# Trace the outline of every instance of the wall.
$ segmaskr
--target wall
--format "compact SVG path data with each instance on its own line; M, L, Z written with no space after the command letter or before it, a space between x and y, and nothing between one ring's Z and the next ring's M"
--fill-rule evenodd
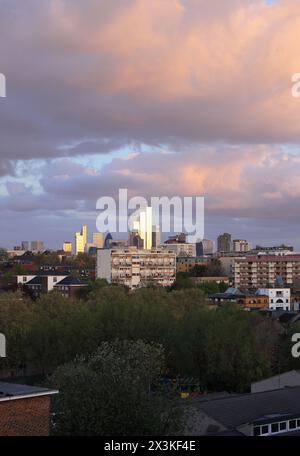
M0 436L45 436L49 435L50 425L50 396L40 396L38 397L0 401Z

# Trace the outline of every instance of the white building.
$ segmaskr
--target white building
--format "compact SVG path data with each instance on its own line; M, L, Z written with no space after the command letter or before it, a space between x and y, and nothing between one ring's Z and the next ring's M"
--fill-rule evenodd
M176 257L196 257L196 244L186 243L175 243L173 244L164 244L160 245L160 247L166 250L172 251L176 253Z
M268 296L269 300L269 309L274 310L290 310L291 308L291 290L288 288L259 288L256 293L259 295L264 295Z
M130 217L132 224L131 229L137 232L143 241L143 248L147 250L152 248L152 207L148 207L144 208L141 208L134 212Z
M249 242L245 240L244 240L237 239L232 241L233 252L238 253L242 253L247 252L251 250L251 246Z
M97 278L101 278L105 279L110 283L115 283L127 286L131 289L142 287L150 283L155 283L162 286L168 286L172 285L176 277L176 256L174 252L160 249L155 249L147 250L130 247L125 249L100 249L97 253Z

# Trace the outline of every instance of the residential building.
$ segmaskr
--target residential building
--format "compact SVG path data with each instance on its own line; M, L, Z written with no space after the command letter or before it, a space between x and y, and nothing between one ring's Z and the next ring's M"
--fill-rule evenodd
M287 288L261 288L257 290L257 295L261 295L268 296L268 301L269 309L274 310L287 310L287 311L291 310L291 290Z
M214 304L221 305L228 303L237 304L244 308L246 310L252 310L269 309L269 299L268 295L262 293L260 294L248 292L243 292L237 288L232 287L227 289L224 293L217 293L209 295L209 298Z
M57 390L48 389L44 388L25 385L0 382L0 436L49 436L51 415L50 406L50 400L52 396L58 394Z
M175 281L176 273L176 257L174 252L161 249L155 249L147 250L130 247L125 249L106 249L98 250L97 255L97 278L104 278L110 283L115 283L127 286L131 289L137 288L152 283L163 286L170 286Z
M170 236L166 242L165 240L165 244L182 244L186 243L186 241L187 237L185 233L181 233L173 236Z
M55 290L61 293L64 297L68 298L72 298L79 297L80 293L83 288L87 287L87 282L79 278L73 277L68 276L63 279L55 284L53 288Z
M217 240L217 248L218 252L230 252L231 250L231 234L227 233L223 233L225 234L220 235Z
M64 274L49 272L51 273L43 272L30 279L23 283L26 288L30 291L31 295L35 298L41 297L41 294L47 293L53 290L56 284L67 276ZM17 276L17 283L20 277L26 277L24 276Z
M232 248L233 252L238 253L243 253L247 252L251 250L251 246L249 242L247 240L243 240L237 239L232 241Z
M63 243L63 251L66 253L71 254L72 252L72 242L69 242L67 241Z
M247 256L239 258L235 258L233 266L233 273L234 283L236 287L240 287L246 289L269 288L275 288L280 278L282 284L281 287L287 287L291 288L300 278L300 255L291 254L282 256L274 255L269 255Z
M87 226L85 225L83 225L81 230L80 232L76 232L75 237L75 254L77 255L80 253L84 253L87 242Z
M192 277L190 278L192 282L196 285L200 285L206 283L215 283L219 284L223 283L224 284L229 285L229 281L228 277L224 276L207 276L205 277Z
M207 266L209 264L210 260L209 258L201 257L183 256L181 256L176 258L177 272L181 272L188 273L196 266L201 265Z
M220 398L204 400L191 403L188 407L186 416L188 416L185 435L238 436L251 436L300 435L300 387L289 387L281 389L256 393L233 395L228 395Z
M214 243L212 240L204 239L202 240L197 242L196 245L196 256L209 256L213 255L214 251Z
M196 257L196 244L184 243L175 243L173 244L162 244L161 243L160 248L173 251L176 255L178 257Z

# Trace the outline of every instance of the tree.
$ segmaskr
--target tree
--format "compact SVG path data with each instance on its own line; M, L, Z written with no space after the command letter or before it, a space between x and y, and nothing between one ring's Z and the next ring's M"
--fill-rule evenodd
M206 265L199 265L193 266L195 267L190 270L190 276L195 277L217 277L222 276L224 275L224 271L221 262L217 259L213 259Z
M171 287L172 290L175 290L186 289L194 287L194 285L191 279L190 278L188 273L182 272L178 272L176 275L176 280L172 286Z
M164 348L160 345L153 343L146 343L141 340L135 341L116 341L112 342L103 342L95 353L88 358L79 357L72 362L57 369L52 378L51 384L60 390L55 406L55 433L62 435L164 435L180 430L180 418L179 411L174 409L167 392L162 393L161 382L162 371L165 366Z

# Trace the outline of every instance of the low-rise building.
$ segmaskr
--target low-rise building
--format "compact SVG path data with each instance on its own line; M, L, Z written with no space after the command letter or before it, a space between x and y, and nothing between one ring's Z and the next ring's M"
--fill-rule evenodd
M238 436L255 436L300 435L300 387L291 387L287 388L251 394L232 395L217 399L197 401L189 405L187 416L187 430L184 435Z
M0 382L0 436L48 436L50 432L50 400L53 395L58 394L58 391L39 387L34 387L25 385Z
M87 282L82 280L83 279L72 277L66 277L54 285L54 290L55 290L61 293L64 297L71 298L77 297L81 294L80 293L83 288L87 287Z
M287 288L261 288L257 290L256 295L259 296L261 295L268 296L268 303L269 309L274 310L285 310L289 311L291 308L291 290Z
M161 249L155 249L147 250L130 247L126 249L100 249L97 253L97 278L101 278L105 279L110 283L114 283L123 285L133 289L144 286L150 283L154 283L163 286L171 286L175 280L176 274L176 254L172 251Z
M196 257L196 244L186 243L172 243L170 244L161 244L160 247L168 251L174 251L177 257Z
M177 272L183 272L187 273L191 271L194 267L199 265L206 266L208 265L211 260L210 258L200 257L182 256L180 256L176 258L177 268Z

